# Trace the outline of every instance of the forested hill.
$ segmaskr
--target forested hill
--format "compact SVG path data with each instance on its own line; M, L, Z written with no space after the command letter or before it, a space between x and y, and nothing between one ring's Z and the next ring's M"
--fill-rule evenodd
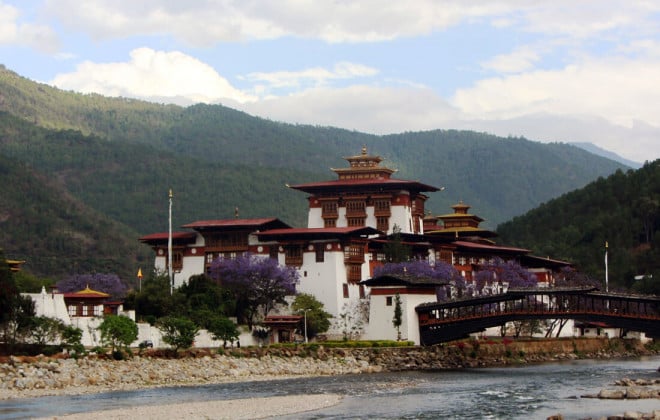
M432 195L428 209L435 213L445 213L451 205L462 199L470 204L492 227L563 193L583 186L600 176L605 176L626 166L567 144L543 144L520 138L504 138L468 131L440 130L380 136L333 128L285 124L254 117L220 105L197 105L185 108L134 100L66 92L28 80L6 69L0 69L0 109L31 123L45 128L70 129L113 141L113 147L122 148L127 143L140 144L175 154L177 162L192 160L223 165L245 165L253 168L293 170L307 172L312 179L287 179L291 183L334 178L328 168L345 166L342 156L356 155L364 144L370 152L384 157L387 164L399 170L398 176L405 179L417 179L433 185L446 187L445 193ZM304 218L288 221L295 224L305 223Z
M0 244L8 257L25 261L24 269L33 274L57 280L63 275L81 273L115 273L126 279L133 278L137 266L150 266L153 256L135 241L136 232L89 208L77 200L54 180L0 155L0 181L3 185L0 203Z
M346 166L342 157L357 154L365 144L370 152L384 157L386 165L398 170L397 177L446 187L445 192L432 194L426 209L435 214L445 214L459 199L471 205L474 212L486 219L485 226L491 228L544 202L625 167L618 163L566 144L544 144L520 138L504 138L468 131L440 130L379 136L335 128L294 125L265 120L219 105L197 105L186 108L134 100L68 92L31 81L1 66L0 71L0 154L42 176L56 181L62 189L88 207L126 226L138 235L167 230L167 191L172 187L174 194L173 227L201 219L233 217L235 207L239 208L241 217L277 217L294 226L305 226L307 202L304 194L286 188L285 184L335 179L329 168ZM12 248L23 238L12 238L11 246L0 244L12 258Z
M609 244L608 251L610 285L628 288L633 285L635 275L652 275L656 285L660 276L660 159L637 170L619 171L606 178L600 178L581 189L565 194L542 205L537 208L498 227L501 241L533 250L540 255L547 255L575 262L581 270L603 281L605 269L604 263L605 243ZM637 287L656 293L660 292L660 288L656 287L649 290L649 285L637 285Z

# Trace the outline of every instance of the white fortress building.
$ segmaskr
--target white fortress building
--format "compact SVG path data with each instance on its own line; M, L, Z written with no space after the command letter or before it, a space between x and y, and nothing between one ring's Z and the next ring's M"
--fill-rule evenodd
M514 259L535 273L541 285L551 283L555 272L568 263L530 256L526 249L498 246L490 240L496 234L478 227L482 219L467 212L470 207L462 203L453 206L454 213L435 217L426 215L425 204L428 194L442 189L418 182L392 178L393 170L381 165L382 157L370 155L364 147L361 154L344 158L350 163L346 168L332 169L338 177L332 180L295 185L288 187L308 194L308 227L294 228L275 218L234 219L197 221L181 226L188 230L172 233L171 261L175 287L180 286L192 276L208 272L211 262L218 257L233 257L247 252L267 258L276 258L281 265L296 267L301 277L296 291L314 295L336 319L349 308L364 302L370 295L369 284L362 281L372 278L375 267L385 263L385 247L395 231L416 258L453 264L468 282L479 265L497 255L505 260ZM434 287L407 284L406 288L396 287L388 294L389 285L378 289L378 295L371 296L369 322L363 332L365 338L397 338L392 324L391 300L395 291L400 294L404 311L404 324L401 328L401 337L419 342L414 307L420 303L435 301ZM149 234L138 239L155 250L155 270L168 273L170 233Z

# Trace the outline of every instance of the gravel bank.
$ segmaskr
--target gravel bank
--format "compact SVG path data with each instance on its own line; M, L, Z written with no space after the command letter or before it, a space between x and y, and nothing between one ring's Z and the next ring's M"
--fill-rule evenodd
M341 400L341 396L334 394L321 395L291 396L243 399L220 401L199 402L152 406L143 406L95 412L89 412L56 417L57 419L78 420L100 420L110 419L115 420L132 418L137 419L171 419L175 420L182 419L190 420L201 419L259 419L273 416L288 415L308 411L316 410L338 404Z
M239 382L309 376L317 376L375 372L380 370L363 360L358 360L352 356L328 358L324 360L294 356L290 357L275 357L268 355L258 358L225 356L216 354L195 358L167 359L136 356L132 359L119 361L93 358L65 359L42 357L10 357L8 361L0 364L0 399L27 398L54 395L76 395L109 391L128 390L152 387L198 385L232 382Z

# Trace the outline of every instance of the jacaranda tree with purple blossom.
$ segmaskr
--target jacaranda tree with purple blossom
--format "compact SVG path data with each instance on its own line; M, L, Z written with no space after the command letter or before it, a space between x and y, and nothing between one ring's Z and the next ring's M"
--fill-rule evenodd
M455 268L456 267L441 261L436 261L432 267L426 260L413 260L404 262L387 263L374 269L374 277L386 275L402 275L424 277L439 280L446 282L447 287L438 287L437 294L439 301L448 299L449 295L446 288L451 287L455 288L459 294L465 289L465 282L463 278Z
M232 291L236 298L236 315L239 321L247 323L251 329L259 312L265 317L273 308L277 304L286 304L285 296L295 295L299 277L298 272L292 267L280 266L275 259L257 257L250 254L245 254L234 259L220 258L213 261L210 268L210 276L219 281L223 287Z
M94 273L96 274L79 274L73 275L57 282L56 286L59 291L63 293L68 293L77 292L88 287L94 290L109 294L114 298L123 298L126 294L128 288L121 280L117 274L112 274Z
M503 284L507 284L508 288L514 288L535 287L537 284L537 279L535 275L515 261L513 260L506 261L498 257L490 261L480 267L478 272L474 275L475 284L477 291L481 293L486 285Z

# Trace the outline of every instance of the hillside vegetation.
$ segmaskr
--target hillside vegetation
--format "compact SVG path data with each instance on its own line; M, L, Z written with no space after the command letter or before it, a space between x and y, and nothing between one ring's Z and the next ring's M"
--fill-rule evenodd
M123 242L137 241L138 235L167 230L167 190L174 189L173 227L197 220L233 217L237 206L241 217L276 217L294 226L305 226L307 202L304 194L288 189L285 185L336 178L329 168L346 166L342 157L357 154L365 144L370 152L384 157L386 165L398 170L397 177L446 187L445 192L432 194L426 209L436 214L448 212L450 205L462 200L473 206L473 211L486 219L485 225L491 228L544 202L625 167L615 162L566 144L543 144L520 138L504 138L468 131L440 130L379 136L335 128L294 125L265 120L219 105L197 105L186 108L121 98L112 98L68 92L31 81L0 67L0 155L21 166L28 174L50 180L59 190L51 188L44 193L67 194L87 209L117 222L124 232L131 232ZM13 237L0 245L10 257L33 261L45 249L17 247L19 242L38 239ZM76 214L71 222L83 226L91 225L84 214ZM32 264L38 274L57 274L39 264ZM0 179L9 189L18 188L6 179ZM21 195L19 189L6 197ZM130 255L122 249L117 254Z
M546 203L531 211L499 226L497 230L503 242L535 250L540 255L547 255L575 262L579 269L603 281L605 276L605 244L608 243L608 264L610 283L615 288L629 288L633 286L641 291L660 292L660 288L654 286L660 278L660 160L646 164L639 170L619 171L606 178L600 178L581 189L563 195ZM655 280L638 283L633 278L638 275L652 275Z
M3 186L0 204L0 242L8 257L26 260L24 270L53 279L68 273L116 273L126 279L132 279L138 266L150 266L152 255L135 241L136 232L79 202L54 180L0 155L0 177Z

